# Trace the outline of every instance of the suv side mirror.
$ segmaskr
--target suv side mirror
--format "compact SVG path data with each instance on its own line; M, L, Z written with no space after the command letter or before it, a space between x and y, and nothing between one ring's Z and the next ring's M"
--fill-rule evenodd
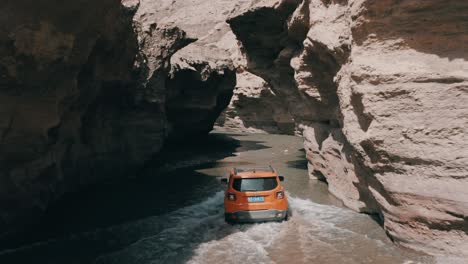
M284 176L279 176L279 179L281 182L284 181Z
M228 179L226 178L222 178L221 181L221 183L226 184L228 183Z

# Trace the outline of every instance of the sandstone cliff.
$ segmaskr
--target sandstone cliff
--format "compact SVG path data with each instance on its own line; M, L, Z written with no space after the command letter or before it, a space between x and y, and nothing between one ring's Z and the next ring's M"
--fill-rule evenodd
M127 175L160 150L167 137L181 138L203 134L210 130L221 111L228 105L235 85L233 100L217 122L218 126L237 131L296 134L304 137L311 178L326 180L332 193L354 210L379 215L388 234L397 242L406 246L435 253L468 255L468 156L466 138L468 123L468 68L466 43L468 39L468 2L452 0L379 1L367 0L140 0L80 0L69 3L53 0L5 2L0 8L0 234L5 234L10 228L33 220L52 202L64 193L105 178Z
M0 7L0 207L0 236L13 232L15 228L36 220L48 205L65 193L102 179L133 175L138 167L160 150L166 138L196 135L210 131L218 115L229 102L236 79L232 61L222 52L205 51L211 56L201 56L198 51L193 51L192 44L197 42L196 36L188 36L186 32L175 24L161 22L163 15L154 16L153 1L117 0L92 1L84 0L69 2L50 0L30 1L21 0L4 2Z
M468 38L468 3L461 1L413 1L319 0L285 1L261 1L241 14L231 17L228 21L242 48L247 63L241 68L249 71L249 77L238 75L238 80L249 78L251 82L238 82L233 101L219 121L220 125L242 131L269 131L303 134L311 177L327 181L331 192L353 210L380 215L387 233L397 242L405 246L434 253L468 255L468 153L467 149L468 107L468 70L466 42ZM278 122L267 122L273 129L265 126L265 108L274 116L287 117L289 130L284 131Z

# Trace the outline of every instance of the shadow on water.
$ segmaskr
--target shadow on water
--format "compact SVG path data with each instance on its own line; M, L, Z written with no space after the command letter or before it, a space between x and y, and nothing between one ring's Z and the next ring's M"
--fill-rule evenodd
M297 159L299 160L290 161L286 162L287 166L291 168L302 169L307 170L307 160L301 159Z
M210 162L215 162L223 159L227 157L231 157L238 153L269 148L268 146L264 145L262 141L248 140L241 140L235 139L246 135L237 134L211 133L207 135L199 137L195 140L189 141L183 141L176 139L169 141L161 152L153 158L153 160L147 164L147 168L160 170L163 169L171 169L199 165L203 165L208 166Z
M297 151L299 152L298 159L296 160L287 161L286 163L288 167L303 170L307 170L308 168L308 160L304 158L306 155L305 149L303 148L302 148Z
M175 210L202 202L223 188L215 177L197 172L199 168L210 168L219 160L232 156L239 152L269 148L260 141L240 141L225 134L213 133L194 142L170 141L161 152L150 161L142 171L125 180L105 182L91 187L79 192L66 195L48 210L40 223L34 227L34 231L16 241L3 242L0 247L0 263L29 263L33 260L38 263L89 263L98 256L106 252L114 251L136 242L148 232L148 227L140 228L139 224L126 229L126 223L144 221L149 218L161 216ZM222 213L222 206L218 208Z
M112 252L117 252L134 244L150 240L152 236L158 237L158 234L175 226L181 226L180 219L171 219L171 212L176 211L180 208L189 207L202 202L222 189L216 178L197 173L191 168L185 168L176 170L172 176L177 177L177 181L165 181L141 180L111 187L102 194L92 192L80 201L71 200L67 208L55 208L47 217L53 221L39 227L53 233L47 233L48 237L39 237L40 242L30 243L19 248L0 252L0 263L50 263L92 263L97 257ZM217 206L213 208L218 216L217 221L222 220L222 195ZM167 221L159 219L168 217ZM53 215L58 218L52 219ZM182 219L187 217L182 215Z

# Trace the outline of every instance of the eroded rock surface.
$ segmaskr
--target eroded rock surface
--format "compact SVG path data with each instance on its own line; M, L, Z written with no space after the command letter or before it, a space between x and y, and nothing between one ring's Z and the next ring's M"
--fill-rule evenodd
M218 123L245 131L261 128L265 119L261 113L271 108L271 102L284 106L282 115L291 117L293 131L304 136L311 177L326 180L332 193L354 210L380 215L385 229L395 241L408 247L440 254L468 255L468 155L466 139L468 124L468 69L466 43L468 36L467 28L468 4L457 1L322 1L318 0L286 1L261 1L241 14L231 17L228 21L241 46L246 62L241 69L248 71L246 84L239 80L233 101ZM278 95L277 102L271 98L271 94ZM266 98L267 104L257 103Z
M433 1L408 2L388 1L380 3L369 1L353 3L350 9L353 46L349 62L342 67L337 79L341 113L342 130L352 148L352 158L358 180L348 183L359 187L360 199L365 205L364 210L378 211L383 217L385 227L390 236L404 245L419 249L444 250L451 254L468 256L468 147L466 139L468 124L468 64L467 60L468 52L463 44L468 40L468 21L460 18L468 16L468 4L457 1ZM374 199L361 199L363 193Z
M466 45L468 38L468 5L466 1L418 0L414 1L328 0L191 0L107 0L101 1L79 0L69 4L53 0L19 1L5 3L0 10L0 234L11 231L10 226L33 219L63 193L106 177L118 177L139 166L160 149L167 137L173 136L176 140L209 131L218 115L228 104L236 85L233 99L216 124L230 130L304 135L310 177L326 180L332 193L354 210L379 215L388 234L396 241L408 247L440 254L468 255L468 149L466 136L468 124L468 69Z
M224 129L229 131L253 133L268 133L293 134L295 130L295 126L293 117L289 112L282 99L273 91L268 83L262 78L247 71L242 71L237 74L237 85L234 91L234 94L228 107L217 120L218 129Z
M94 128L84 124L91 122L84 117L93 109L92 104L102 91L110 89L116 92L105 96L110 102L112 94L125 93L132 79L131 72L134 56L137 51L137 41L132 29L131 16L115 1L102 1L97 5L92 1L83 0L70 3L55 1L17 1L4 3L1 8L0 61L1 82L0 91L0 130L2 135L0 145L0 210L1 234L11 230L10 225L25 222L45 209L49 203L66 191L76 186L92 181L100 173L94 170L95 160L108 158L106 153L116 148L110 139L96 145L92 144L91 137L97 137ZM114 121L95 116L101 121L102 128ZM120 118L116 112L114 119ZM71 177L77 173L80 177ZM94 158L95 153L101 154Z
M182 48L197 41L197 36L190 36L176 24L160 22L167 14L154 15L153 4L160 1L111 0L99 1L81 0L70 3L51 0L21 1L3 3L0 9L0 224L0 237L15 232L15 228L35 221L49 205L63 194L103 179L134 175L135 170L160 150L167 137L198 135L211 129L216 118L229 102L235 82L234 68L229 55L210 50L205 53L191 52Z

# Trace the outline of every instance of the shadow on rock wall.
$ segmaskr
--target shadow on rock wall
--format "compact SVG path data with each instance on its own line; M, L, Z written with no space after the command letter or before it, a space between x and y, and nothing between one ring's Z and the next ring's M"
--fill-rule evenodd
M65 193L74 191L107 178L115 178L128 175L140 167L162 148L167 137L172 134L188 135L206 133L211 129L216 117L229 102L235 82L233 70L228 59L219 64L215 56L206 59L216 61L216 69L209 68L210 63L200 58L195 62L205 65L197 69L212 73L212 78L203 79L197 87L178 87L199 81L202 74L196 71L181 83L177 83L179 75L173 81L169 73L174 67L170 63L172 55L196 40L175 26L151 24L150 28L143 28L133 15L141 6L138 1L123 1L105 0L98 3L88 0L81 0L68 3L53 0L29 1L20 0L3 5L0 9L0 72L0 181L0 238L16 231L20 227L36 221L47 207ZM188 91L206 99L195 106L183 95L173 95L167 90ZM185 115L189 115L196 108L199 119L184 126L179 126ZM194 64L186 61L185 65L190 68Z

